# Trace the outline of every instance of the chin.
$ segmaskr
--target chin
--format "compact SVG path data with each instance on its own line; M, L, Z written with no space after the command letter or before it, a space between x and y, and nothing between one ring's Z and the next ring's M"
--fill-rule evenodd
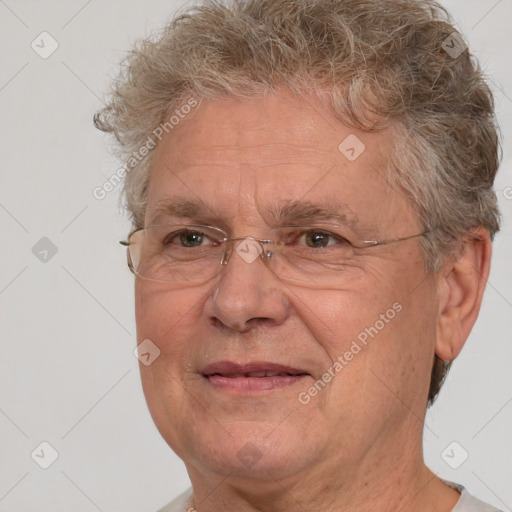
M315 455L318 451L318 447L309 446L304 442L304 438L289 428L280 432L279 438L274 433L269 435L269 425L260 425L256 422L237 422L236 427L232 424L225 430L221 427L214 428L207 437L197 437L188 441L188 449L184 445L178 454L186 464L190 461L193 466L218 474L241 478L248 478L262 482L289 477L314 463Z

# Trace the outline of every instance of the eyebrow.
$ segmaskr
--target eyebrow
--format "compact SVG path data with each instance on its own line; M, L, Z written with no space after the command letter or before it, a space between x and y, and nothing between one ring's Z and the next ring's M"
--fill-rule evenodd
M338 224L353 228L358 224L358 217L346 204L327 204L321 205L308 201L299 201L295 200L275 203L264 210L268 217L269 225L290 225L324 221L334 221ZM168 197L158 202L151 208L149 217L152 223L162 214L184 219L193 219L196 221L217 223L220 217L214 213L214 208L209 206L201 199L194 201L178 197Z
M338 224L350 227L355 227L358 222L357 216L346 204L326 205L321 205L313 203L309 201L287 201L287 202L274 205L267 209L272 218L276 219L279 224L300 224L308 222L329 221L336 221Z
M212 208L208 207L202 200L197 201L193 201L178 197L169 197L157 202L154 207L150 208L150 212L149 219L153 222L161 215L168 215L180 218L188 218L190 219L198 217L214 219L215 216Z

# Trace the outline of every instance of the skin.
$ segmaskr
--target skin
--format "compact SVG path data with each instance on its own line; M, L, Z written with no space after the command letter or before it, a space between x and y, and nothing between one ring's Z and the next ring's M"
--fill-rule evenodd
M467 239L464 250L434 275L426 273L418 238L363 251L347 269L347 283L327 289L313 289L281 282L259 259L249 265L235 252L216 278L199 285L182 288L136 278L136 316L138 343L149 337L162 353L150 366L141 366L143 388L152 417L163 438L185 462L194 490L194 507L200 512L224 510L251 511L322 510L326 512L391 510L412 511L451 511L460 495L440 482L423 463L422 434L433 355L450 361L458 355L476 319L489 269L491 246L487 231L478 229L481 241ZM421 233L421 228L409 200L385 181L383 170L393 145L392 128L370 134L345 126L314 96L298 97L287 89L243 102L232 99L204 100L194 113L174 128L154 150L145 225L161 222L204 223L225 228L231 236L265 237L268 226L275 222L267 210L272 203L295 200L346 205L358 218L357 231L361 239L388 239ZM217 389L200 373L206 364L223 360L238 362L269 361L307 370L309 375L289 387L248 393ZM309 389L360 334L398 301L403 309L306 405L297 401L298 394ZM207 202L207 215L184 218L155 216L155 205L170 196ZM366 150L352 163L337 148L350 133L365 143ZM238 455L241 449L255 456L251 465Z

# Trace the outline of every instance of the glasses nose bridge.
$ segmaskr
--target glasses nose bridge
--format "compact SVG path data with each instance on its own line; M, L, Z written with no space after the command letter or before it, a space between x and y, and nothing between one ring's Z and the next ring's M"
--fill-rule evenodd
M268 260L273 256L273 251L267 250L266 249L265 245L275 243L274 240L256 238L251 236L240 236L242 237L224 238L222 241L224 248L223 255L221 261L221 265L227 265L232 254L236 242L246 241L251 244L257 243L261 251L258 256L263 260L266 265L270 264ZM251 257L248 259L242 255L240 250L239 256L247 262L253 262L256 258ZM248 250L243 252L249 252L249 248Z

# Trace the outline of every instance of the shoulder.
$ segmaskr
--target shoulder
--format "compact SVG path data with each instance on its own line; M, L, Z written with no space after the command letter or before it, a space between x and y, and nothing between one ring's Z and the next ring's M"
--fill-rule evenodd
M471 495L466 489L462 488L461 496L457 504L453 509L452 512L501 512L500 510L490 505L485 503Z
M173 501L157 511L158 512L187 512L186 508L189 501L192 495L192 488L190 488L176 498Z
M461 486L455 486L451 485L461 491L461 496L452 512L501 512L500 510L490 505L485 503L471 495L466 489ZM162 508L157 511L159 512L187 512L186 507L192 495L192 488L189 488L170 503Z

